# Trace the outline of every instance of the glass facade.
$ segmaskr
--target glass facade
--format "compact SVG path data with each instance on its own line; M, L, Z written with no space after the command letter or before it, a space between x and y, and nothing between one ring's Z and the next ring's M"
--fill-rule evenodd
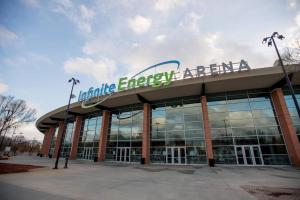
M298 140L300 143L300 120L293 100L288 89L289 88L285 88L284 90L285 98L286 103L290 114L293 122L293 124L296 130L297 138L298 136ZM300 86L294 86L294 89L299 106L300 104Z
M223 93L208 95L207 99L209 116L212 138L214 156L217 164L242 164L247 161L248 157L244 155L250 153L255 154L256 164L274 165L289 164L289 160L282 134L278 124L276 114L273 108L269 91L267 90L250 90L248 91L240 91ZM243 154L246 159L247 160L243 160Z
M65 157L65 156L70 154L72 141L71 142L73 133L74 126L74 122L68 122L67 125L65 135L64 141L62 145L61 153L61 157Z
M54 156L55 146L56 139L58 134L58 126L57 128L56 126L55 131L51 139L51 142L49 150L49 155Z
M200 98L194 98L190 98L173 100L161 102L152 105L152 116L151 139L150 157L152 163L188 164L203 164L207 162L205 149L205 145L203 129L202 111L201 107Z
M207 103L214 158L217 164L248 165L289 165L290 163L284 140L271 99L270 91L265 89L239 91L207 94ZM151 104L150 145L150 163L167 164L207 164L204 129L203 124L203 116L200 96L186 97L156 101ZM114 109L109 120L105 158L106 161L127 162L140 162L142 157L143 113L143 104L138 104ZM97 112L85 116L82 121L77 152L77 159L93 160L98 156L99 144L102 122L102 112ZM288 90L284 89L285 99L300 141L300 120L297 114L294 103ZM67 125L65 138L62 148L62 156L69 154L71 149L72 139L75 123L70 121ZM58 132L57 126L51 141L49 154L54 155L55 143ZM294 88L300 104L300 86Z
M111 119L109 123L109 127L107 139L106 152L106 160L110 161L131 162L140 162L141 158L142 150L142 144L143 122L143 109L142 105L133 105L122 109L113 110Z
M99 143L100 134L101 130L102 122L102 117L101 113L96 113L86 116L82 121L77 152L77 159L81 159L92 160L98 155Z

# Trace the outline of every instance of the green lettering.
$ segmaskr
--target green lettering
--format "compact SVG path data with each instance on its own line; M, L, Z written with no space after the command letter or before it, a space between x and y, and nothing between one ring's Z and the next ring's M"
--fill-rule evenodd
M118 91L122 91L126 89L126 88L122 86L126 84L127 77L124 77L119 79L118 87Z
M128 82L128 89L135 88L136 82L136 80L134 79L130 79Z
M161 80L164 74L162 73L158 73L154 75L153 87L160 87L162 83L162 81Z
M139 87L144 86L146 79L146 78L142 76L143 77L138 78L137 81L137 86Z
M147 85L150 85L150 79L153 78L153 75L149 75L147 78Z
M165 86L170 85L170 84L172 81L173 77L175 74L174 70L173 72L172 70L169 77L167 72L165 72L165 76L166 82L164 84Z

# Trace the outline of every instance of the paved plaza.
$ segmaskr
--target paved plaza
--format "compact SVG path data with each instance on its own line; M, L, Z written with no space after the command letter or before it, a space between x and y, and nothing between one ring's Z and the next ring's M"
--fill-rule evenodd
M105 200L163 200L180 199L189 200L202 199L206 200L229 199L240 199L244 200L259 199L300 199L298 195L300 191L300 169L289 167L246 167L220 166L212 168L205 166L176 166L154 165L147 166L135 165L129 165L109 163L96 163L84 161L71 161L68 169L62 169L63 160L59 160L61 165L59 170L52 170L54 160L32 156L18 156L6 161L0 161L3 163L10 163L27 164L45 166L45 168L35 169L30 172L8 174L0 175L0 188L1 200L14 199L14 200L23 199L39 199L52 200L56 199L65 200L71 199L86 200L90 199Z

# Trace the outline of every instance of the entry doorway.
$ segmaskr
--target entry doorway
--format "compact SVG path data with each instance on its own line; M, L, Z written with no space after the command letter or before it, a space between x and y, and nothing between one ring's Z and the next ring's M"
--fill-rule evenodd
M88 160L93 160L93 147L84 147L83 154L83 159Z
M263 165L263 162L260 147L257 145L243 145L241 146L235 146L236 153L236 157L238 165L245 165L250 166Z
M175 164L179 165L186 164L186 151L185 147L166 147L167 156L166 157L166 163L169 164Z
M119 162L130 162L130 147L119 147L118 149L117 147L116 157L116 161Z

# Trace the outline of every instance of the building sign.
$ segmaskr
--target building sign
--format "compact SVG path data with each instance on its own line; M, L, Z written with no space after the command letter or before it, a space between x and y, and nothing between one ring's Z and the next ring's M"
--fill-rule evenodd
M88 91L80 91L78 98L78 101L87 101L94 97L110 94L119 91L123 91L128 89L132 89L145 86L151 86L157 88L157 87L166 86L170 85L172 81L180 79L184 79L201 77L210 75L212 76L226 73L230 73L248 70L250 70L250 68L246 61L242 60L240 62L236 63L229 62L228 64L224 63L220 65L212 64L208 67L200 66L191 69L186 67L183 71L183 77L178 77L175 75L180 74L180 62L176 60L171 60L169 61L163 62L149 67L143 70L132 77L123 77L119 79L117 84L109 84L107 83L103 84L99 87L90 87ZM171 64L177 64L177 71L173 70L169 72L162 72L151 74L147 76L139 76L150 69L165 65L169 65Z

